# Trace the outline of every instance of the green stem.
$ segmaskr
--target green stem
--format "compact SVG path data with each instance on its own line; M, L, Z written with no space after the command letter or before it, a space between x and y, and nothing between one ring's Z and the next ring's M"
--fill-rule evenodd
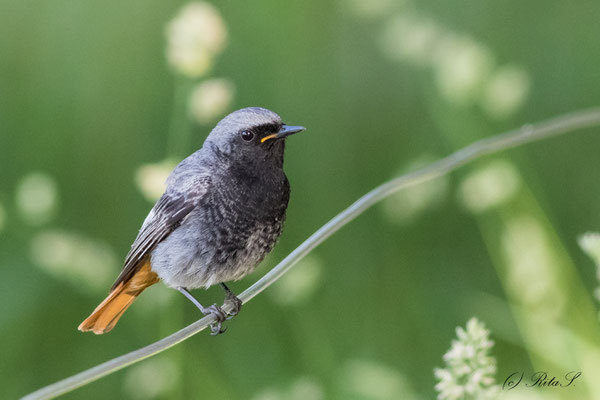
M178 76L175 81L173 103L169 128L167 148L167 157L174 159L180 159L187 154L190 146L191 136L190 121L188 115L188 105L189 97L193 82L187 78Z

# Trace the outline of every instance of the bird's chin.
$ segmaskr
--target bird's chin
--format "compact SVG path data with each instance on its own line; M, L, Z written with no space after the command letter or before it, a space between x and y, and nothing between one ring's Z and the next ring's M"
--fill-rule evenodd
M283 153L285 146L286 138L281 138L283 139L278 139L275 144L275 149Z
M266 158L274 161L277 166L281 167L283 164L283 159L285 144L285 137L280 139L272 140L270 144L266 148Z
M264 143L266 148L270 151L276 151L280 149L283 150L285 146L285 139L287 138L279 138L277 139L269 140Z

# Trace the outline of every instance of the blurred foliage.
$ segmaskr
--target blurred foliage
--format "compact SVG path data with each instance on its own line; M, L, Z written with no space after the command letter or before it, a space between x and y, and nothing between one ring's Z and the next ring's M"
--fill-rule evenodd
M0 294L1 392L11 399L158 339L198 319L197 309L161 284L146 290L110 335L80 334L75 328L103 298L149 208L165 169L200 146L219 116L245 106L265 106L279 113L287 123L305 125L309 130L287 141L286 170L293 189L286 228L279 245L255 274L231 286L238 293L344 207L378 183L491 134L576 109L597 105L600 98L599 2L529 1L450 1L373 0L214 2L224 22L218 50L209 45L210 64L187 59L192 77L179 76L166 60L167 26L187 3L150 0L121 2L0 0ZM64 398L116 398L349 399L434 398L434 370L449 347L455 328L476 315L491 330L500 384L514 371L546 370L557 375L581 369L581 384L574 388L545 390L553 398L600 398L598 322L592 295L598 284L594 265L576 245L579 234L600 229L599 129L526 146L468 166L448 177L405 193L368 212L325 243L286 279L247 305L222 336L214 338L203 333L158 356L71 393ZM203 303L222 300L220 288L196 292Z

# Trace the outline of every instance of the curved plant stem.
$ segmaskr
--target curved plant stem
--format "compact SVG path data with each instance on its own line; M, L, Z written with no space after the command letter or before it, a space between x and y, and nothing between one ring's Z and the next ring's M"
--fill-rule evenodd
M574 131L578 129L600 125L600 107L560 116L534 125L527 125L521 128L478 141L458 151L423 168L406 174L380 185L363 196L319 229L271 270L238 297L246 303L276 281L300 260L317 246L342 227L379 201L402 189L442 176L477 158L531 142ZM104 376L159 353L177 344L208 327L214 320L214 316L207 316L173 334L154 343L111 360L43 388L24 397L25 400L52 398L99 379Z

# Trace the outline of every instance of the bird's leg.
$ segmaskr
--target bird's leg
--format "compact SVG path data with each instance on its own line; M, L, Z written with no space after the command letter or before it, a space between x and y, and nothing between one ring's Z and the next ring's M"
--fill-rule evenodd
M226 319L230 319L237 315L241 309L242 305L242 301L223 283L221 283L221 285L225 291L226 292L226 296L224 301L224 305L230 303L234 306L233 307L232 311L228 313L228 318Z
M220 307L215 304L208 307L204 307L200 302L198 302L186 288L182 287L177 287L177 289L184 295L205 315L213 315L217 318L215 322L211 324L211 335L215 336L221 333L225 332L226 328L222 329L222 322L226 320L227 315Z

